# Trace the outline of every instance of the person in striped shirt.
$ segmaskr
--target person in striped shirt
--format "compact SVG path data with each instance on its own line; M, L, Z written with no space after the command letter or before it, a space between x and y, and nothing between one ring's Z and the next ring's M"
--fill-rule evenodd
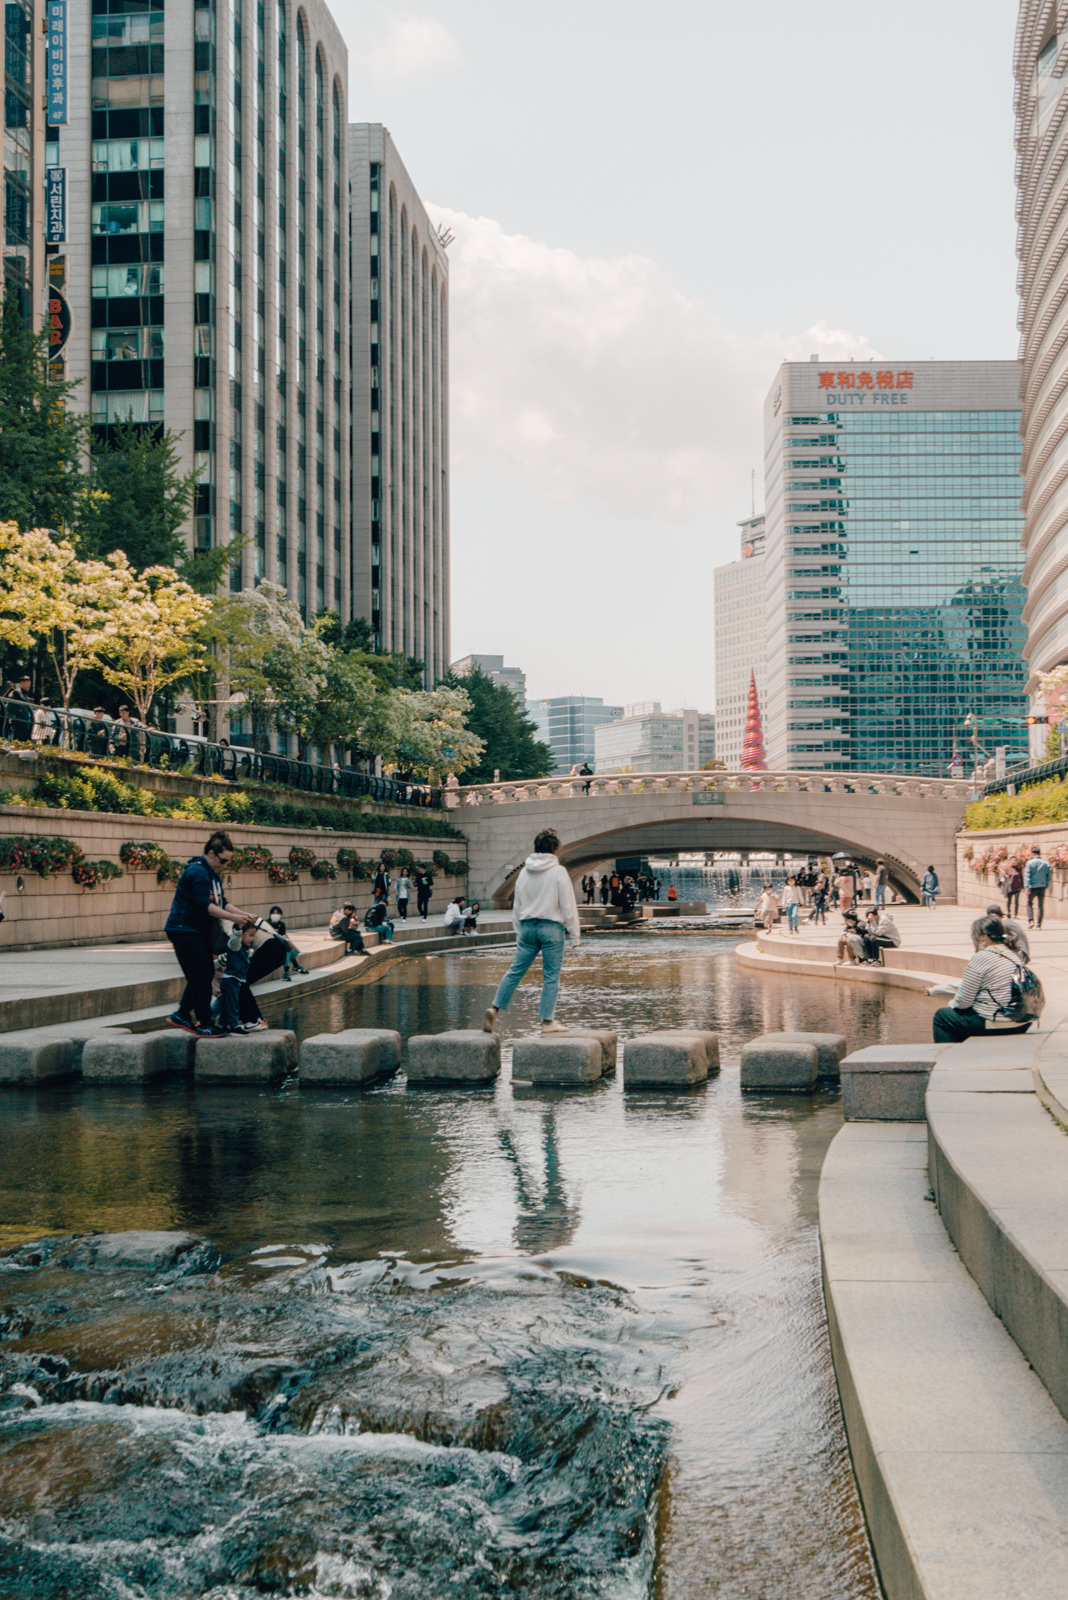
M970 930L975 953L968 963L952 1001L935 1012L933 1020L933 1040L939 1043L957 1043L967 1038L993 1031L1000 1033L1023 1033L1031 1023L1014 1024L1003 1019L1000 1009L1009 1005L1012 997L1012 981L1022 969L1020 958L1007 944L1004 924L1000 918L987 914L973 922Z

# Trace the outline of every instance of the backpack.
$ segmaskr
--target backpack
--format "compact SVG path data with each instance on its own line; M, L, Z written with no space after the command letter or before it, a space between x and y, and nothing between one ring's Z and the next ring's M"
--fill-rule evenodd
M1016 969L1011 981L1010 1000L1006 1007L994 1002L997 1007L996 1016L988 1022L988 1027L1022 1026L1039 1020L1046 1001L1041 981L1031 968L1022 963L1018 963L1010 956ZM994 999L988 985L987 992Z

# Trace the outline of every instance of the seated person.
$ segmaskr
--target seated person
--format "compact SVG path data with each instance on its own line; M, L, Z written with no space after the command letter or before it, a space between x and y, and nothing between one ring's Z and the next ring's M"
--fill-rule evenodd
M940 1008L933 1017L933 1040L939 1043L956 1043L970 1037L992 1032L1023 1033L1030 1027L1030 1021L1019 1024L1004 1020L1002 1009L1012 1004L1012 981L1024 967L1017 954L1007 946L1004 926L999 918L984 915L971 924L971 935L975 953L968 963L956 992L949 1005ZM927 993L944 992L941 985Z
M466 931L467 918L466 905L466 898L462 895L457 895L450 903L444 912L444 924L447 930L454 934L461 934Z
M844 927L837 943L837 960L846 964L856 964L864 960L864 943L858 923L858 913L848 909L843 915Z
M1025 962L1030 961L1030 946L1027 934L1022 924L1005 916L999 904L994 903L986 908L987 915L993 916L1002 921L1005 932L1005 944L1021 956Z
M392 943L394 928L394 923L389 919L386 899L377 899L369 908L364 917L364 926L366 930L375 932L383 943Z
M346 902L332 914L328 928L328 936L333 939L345 942L347 954L362 953L365 947L360 930L355 906L350 902Z
M300 953L297 947L287 935L281 906L275 905L270 908L267 920L275 938L284 943L285 947L283 978L287 981L291 981L291 974L294 970L299 974L308 975L308 969L304 968L300 961Z
M465 909L465 920L464 933L470 933L477 931L477 923L480 912L480 902L473 902L470 907Z
M901 942L901 935L893 920L885 910L874 908L867 912L865 925L860 929L864 947L864 960L877 964L881 960L880 952L886 948L897 948Z

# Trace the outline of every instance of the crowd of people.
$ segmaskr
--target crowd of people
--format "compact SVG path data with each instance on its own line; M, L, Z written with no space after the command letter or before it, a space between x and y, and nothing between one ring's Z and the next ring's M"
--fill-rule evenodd
M179 1007L169 1018L170 1025L202 1037L253 1032L267 1027L251 989L260 979L281 968L284 979L306 971L277 904L263 918L229 901L223 879L234 858L234 845L226 832L216 831L180 875L165 928L186 981ZM971 926L974 953L956 990L933 988L928 993L952 995L933 1020L934 1040L949 1043L991 1030L1023 1032L1033 1019L1021 1017L1020 993L1032 980L1028 932L1012 915L1026 891L1029 929L1042 926L1043 900L1052 874L1037 845L1022 870L1014 865L1001 876L1005 910L996 902ZM549 828L538 835L517 879L513 905L517 950L482 1021L491 1033L530 965L541 955L542 975L539 1015L543 1032L564 1031L555 1018L564 950L580 943L579 911L570 875L559 859L560 840ZM756 924L769 930L784 913L790 934L797 934L803 908L811 921L825 922L829 904L841 911L843 926L836 942L839 964L882 964L885 950L900 947L901 933L886 903L893 892L883 860L864 878L854 863L842 857L839 862L790 874L780 896L766 882L754 911ZM373 874L371 903L362 917L349 899L330 916L328 934L351 954L363 953L369 930L389 944L396 928L389 906L392 893L398 920L406 920L413 888L420 918L428 919L434 874L403 867L395 884L385 862L379 861ZM661 883L650 875L613 873L585 875L580 882L586 903L628 905L659 897ZM443 912L443 925L455 936L476 932L481 907L456 894ZM922 888L926 903L938 894L937 876L930 866ZM863 913L856 905L865 891L874 903Z
M659 901L662 889L661 880L646 872L624 873L614 870L599 877L594 873L585 874L579 882L585 905L595 905L599 899L601 906L612 906L626 910L632 909L636 904ZM675 899L674 889L668 892L670 898Z

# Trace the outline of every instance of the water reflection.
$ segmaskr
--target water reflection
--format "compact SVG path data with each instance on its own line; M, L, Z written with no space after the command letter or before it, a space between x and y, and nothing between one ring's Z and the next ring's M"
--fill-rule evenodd
M655 1505L662 1529L656 1592L666 1600L703 1595L875 1600L877 1592L845 1449L823 1323L814 1214L815 1176L839 1120L837 1096L743 1097L736 1072L741 1043L763 1029L837 1027L856 1045L921 1035L931 1007L919 996L740 973L721 939L588 939L566 968L561 1013L633 1032L686 1023L719 1031L723 1072L697 1093L625 1095L617 1078L584 1092L513 1093L507 1066L495 1091L405 1090L402 1079L369 1091L79 1088L0 1095L0 1237L6 1242L142 1228L191 1236L172 1263L137 1268L65 1242L0 1259L0 1512L0 1547L35 1550L34 1595L105 1595L120 1581L143 1595L372 1594L511 1593L543 1597L642 1592L652 1580L644 1509ZM302 1013L286 993L274 1004L306 1034L359 1023L421 1032L476 1020L510 956L487 950L397 964L371 983L321 996ZM507 1017L510 1035L535 1025L537 984L523 984ZM65 1480L67 1500L35 1511L34 1482ZM210 1540L229 1516L239 1534Z

